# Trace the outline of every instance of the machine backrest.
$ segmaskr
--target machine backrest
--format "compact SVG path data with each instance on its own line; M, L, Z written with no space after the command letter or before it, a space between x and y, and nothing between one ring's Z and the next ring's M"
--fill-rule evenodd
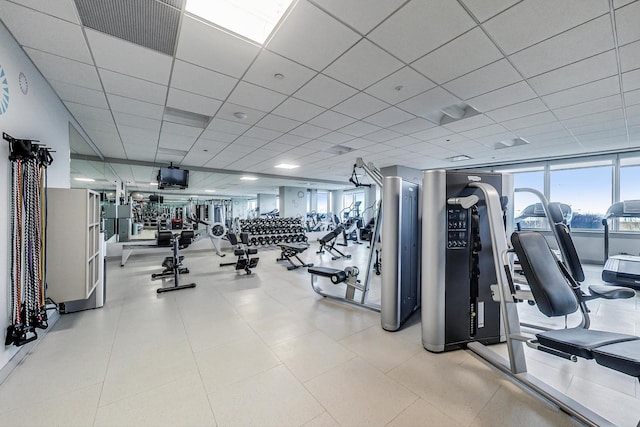
M548 317L564 316L574 312L580 307L577 298L561 270L556 257L552 252L543 235L537 232L529 231L525 232L514 232L511 237L511 241L539 310Z
M189 246L192 242L195 237L195 234L193 230L184 230L180 233L179 240L179 245L181 249L183 249Z
M227 237L231 245L234 246L238 245L238 240L236 234L232 232L228 232L227 235Z
M549 213L553 223L552 226L555 227L559 248L564 261L572 276L577 282L583 282L585 278L584 272L568 227L564 222L564 216L560 204L555 202L548 204Z

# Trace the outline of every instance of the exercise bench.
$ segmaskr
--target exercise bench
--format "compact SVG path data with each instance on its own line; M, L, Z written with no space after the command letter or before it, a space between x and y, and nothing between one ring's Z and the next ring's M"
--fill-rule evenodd
M234 254L237 258L236 262L220 263L220 267L234 266L236 271L244 270L247 275L252 274L251 268L257 267L259 261L259 257L251 257L251 255L256 255L259 251L255 248L245 248L245 245L249 242L248 233L240 233L241 241L239 242L235 233L231 232L227 232L227 238L231 245L234 246Z
M332 230L322 237L318 239L320 246L319 250L315 253L319 254L323 254L328 251L332 256L332 260L337 260L342 258L351 259L351 254L346 254L335 248L337 237L343 232L344 228L340 225Z
M293 270L302 267L313 267L314 263L306 263L300 259L298 255L307 250L309 246L305 244L299 243L278 243L281 250L281 256L275 261L288 261L290 265L286 267L289 270ZM296 264L291 258L295 258L301 264Z

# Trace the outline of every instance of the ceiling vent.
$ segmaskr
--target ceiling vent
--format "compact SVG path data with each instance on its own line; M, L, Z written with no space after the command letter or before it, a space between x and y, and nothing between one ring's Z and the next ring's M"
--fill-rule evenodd
M472 107L462 101L461 103L445 107L437 111L425 114L423 117L428 120L438 125L445 125L481 114L481 113Z
M166 155L171 156L182 157L186 156L187 152L188 151L174 149L159 147L157 150L157 154L160 155Z
M498 142L495 146L495 149L501 149L508 148L525 145L529 144L530 143L526 140L522 138L518 137L518 138L511 139Z
M182 110L170 107L166 107L164 113L163 120L168 122L185 125L202 129L205 129L210 121L212 117L204 115L184 110Z
M351 152L353 149L349 147L340 145L336 145L334 146L329 148L323 151L325 151L333 154L340 155L345 154Z
M175 52L177 36L180 21L182 0L75 0L82 24L87 27L168 55L173 56Z
M452 162L457 162L462 161L469 160L472 158L466 155L458 155L456 156L450 157L446 159Z

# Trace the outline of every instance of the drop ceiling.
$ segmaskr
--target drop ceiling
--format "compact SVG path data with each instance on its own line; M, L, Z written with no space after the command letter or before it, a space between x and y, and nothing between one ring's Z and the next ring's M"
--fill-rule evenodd
M1 0L0 18L90 137L90 147L73 146L74 174L98 174L100 161L107 162L109 173L130 183L130 188L148 191L154 164L173 164L196 169L190 193L225 185L252 192L322 180L318 188L346 183L357 156L380 167L400 165L421 169L477 166L597 153L640 149L640 2L619 0L450 0L349 0L297 0L263 47L184 12L184 1L137 0L129 10L116 0ZM253 188L238 181L241 171L263 177L264 181ZM453 120L441 112L446 109L474 112ZM282 171L273 167L280 163L299 164L298 169ZM93 20L86 16L92 8L100 8ZM454 163L449 159L465 155L470 159ZM508 145L519 137L527 143Z

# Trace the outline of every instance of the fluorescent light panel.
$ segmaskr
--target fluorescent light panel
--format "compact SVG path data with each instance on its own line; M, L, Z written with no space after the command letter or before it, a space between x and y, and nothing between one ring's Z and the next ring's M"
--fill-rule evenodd
M205 192L208 193L215 193L216 191L217 190L206 189Z
M186 11L242 36L261 44L264 43L289 7L293 0L187 0Z
M248 176L244 176L240 178L241 180L252 181L258 180L258 178L256 177Z
M286 163L282 163L277 165L276 164L275 168L286 169L294 169L299 167L299 165L288 164Z
M472 159L468 156L464 155L460 155L456 156L450 157L447 159L453 162L456 162L461 161L468 160Z
M74 180L84 182L95 182L95 180L90 178L75 177Z

